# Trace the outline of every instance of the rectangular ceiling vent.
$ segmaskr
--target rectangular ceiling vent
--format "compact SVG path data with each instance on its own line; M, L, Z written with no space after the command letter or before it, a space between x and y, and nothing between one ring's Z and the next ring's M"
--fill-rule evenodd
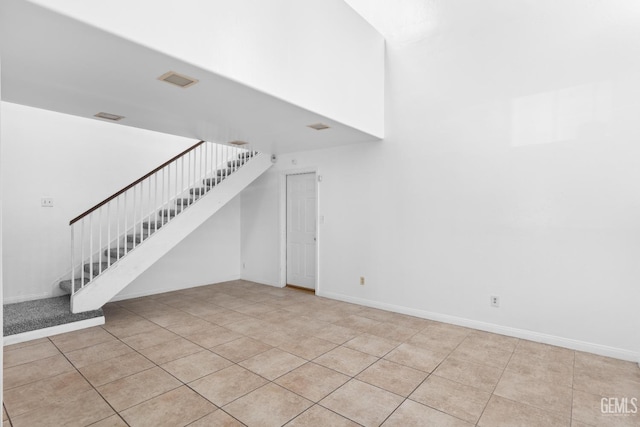
M170 71L157 78L160 80L182 88L187 88L193 86L200 81L196 79L182 74L177 73L173 71Z
M309 127L316 130L322 130L330 128L328 125L321 123L315 123L317 124L312 124L307 126Z
M94 117L111 121L119 121L125 118L124 116L117 115L109 113L104 112L100 112L96 114L95 113Z
M248 143L248 142L237 140L229 142L229 144L239 146L247 145Z

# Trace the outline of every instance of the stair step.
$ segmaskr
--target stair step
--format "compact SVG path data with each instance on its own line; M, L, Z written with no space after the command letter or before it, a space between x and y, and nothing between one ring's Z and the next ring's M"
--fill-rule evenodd
M204 195L207 192L209 191L209 187L199 187L195 188L192 188L189 190L191 195L198 196Z
M229 176L233 171L233 169L231 168L227 168L225 169L220 169L217 171L217 175L220 176Z
M71 285L72 281L70 280L65 280L60 282L59 283L59 287L64 291L69 294L71 294ZM76 292L79 289L83 286L83 280L80 278L76 278L75 280L74 278ZM85 277L84 280L84 284L88 283L90 279Z
M105 262L99 263L100 262L97 262L93 263L93 273L94 277L98 275L100 271L100 264L102 264L102 271L106 270L109 266L110 264L109 262ZM85 264L84 266L84 270L86 273L90 273L91 264Z
M209 187L215 186L216 185L223 181L223 177L217 176L219 177L213 178L207 178L203 180L203 184Z
M157 221L147 221L143 222L143 229L150 230L155 230L160 228L165 224L168 222L165 220L159 220Z
M149 233L148 231L142 234L130 235L126 235L126 242L128 242L128 248L131 249L134 247L130 244L133 243L140 243L147 238L153 233Z
M124 247L118 248L105 249L104 254L104 255L109 257L113 259L117 259L122 257L126 255L126 254L132 247L132 245L128 245L128 249L127 247L126 251ZM119 255L118 257L118 253L119 251Z
M176 206L181 206L181 207L191 205L195 200L191 198L180 198L175 201Z
M254 151L250 151L252 152L246 152L238 154L238 159L247 159L252 157L258 153Z
M238 168L243 165L246 161L247 160L241 159L239 160L232 160L227 162L227 166L231 168Z
M65 324L69 324L97 317L104 317L103 309L101 309L75 314L71 314L70 299L68 295L63 295L58 297L34 300L20 303L10 304L4 305L4 313L3 334L5 337L22 333L34 331Z
M179 209L163 209L159 211L159 215L164 218L168 217L171 218L175 217L181 210Z

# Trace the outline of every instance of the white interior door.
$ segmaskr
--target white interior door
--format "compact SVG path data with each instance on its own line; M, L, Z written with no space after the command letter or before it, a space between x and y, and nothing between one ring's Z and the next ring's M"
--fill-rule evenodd
M288 175L286 184L287 202L287 284L311 289L315 289L316 281L316 260L317 242L316 207L317 203L316 192L316 173L303 173L305 174Z

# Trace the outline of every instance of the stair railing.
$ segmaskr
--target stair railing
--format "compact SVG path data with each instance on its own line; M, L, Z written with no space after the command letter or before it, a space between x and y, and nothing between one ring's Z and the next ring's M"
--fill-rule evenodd
M81 214L70 221L71 235L71 275L70 286L72 295L114 265L148 238L157 230L172 220L246 162L256 153L247 145L229 145L200 141Z

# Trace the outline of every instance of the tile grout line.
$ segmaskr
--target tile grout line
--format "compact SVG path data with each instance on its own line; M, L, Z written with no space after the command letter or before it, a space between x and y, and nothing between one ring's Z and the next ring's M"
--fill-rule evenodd
M76 371L87 383L100 397L114 412L128 427L130 425L121 417L119 413L106 399L88 379L80 372L79 368L75 366L72 361L68 359L67 355L61 351L59 347L52 341L54 340L49 339L50 341L63 356L73 367ZM97 422L101 421L113 415L110 415L101 420L95 421ZM96 423L91 423L94 424Z
M495 394L495 390L496 390L506 371L508 366L511 361L516 350L521 341L520 339L517 339L516 345L510 355L509 359L502 370L500 377L493 388L490 395L489 399L485 405L476 423L477 424L479 423L487 408L491 399Z
M432 376L435 375L434 373L441 364L461 345L464 340L468 337L469 333L467 334L454 349L450 350L444 358L435 366L431 372L428 372L426 377L414 388L412 392L408 394L396 409L389 414L385 419L383 423L387 421L398 409L403 404L408 400L428 407L434 410L444 414L455 418L461 420L461 419L431 406L423 404L412 399L409 397Z
M573 424L573 415L575 396L574 379L575 374L576 354L574 350L573 354L572 373L571 395L571 403L570 420L570 424Z
M184 386L186 387L208 402L209 402L217 409L214 411L207 414L200 418L201 419L208 416L217 410L221 410L226 413L234 419L238 420L230 414L223 410L223 408L210 401L210 400L203 396L191 387L189 383L185 383L170 372L169 372L160 365L150 359L139 351L133 348L126 343L122 341L118 337L114 337L121 341L135 352L141 356L146 359L156 367L160 368L164 372L176 379L181 385L175 388L168 390L157 396L154 396L131 407L132 408L139 405L158 397L168 392L175 390ZM175 334L180 337L196 345L202 349L202 351L209 351L216 354L209 349L203 347L183 336L179 334ZM174 332L168 329L164 326L162 326L143 316L133 312L135 314L153 323L160 328L168 331L174 333ZM128 375L122 378L126 378L138 374L136 373L144 372L148 370L153 369L153 366L151 368ZM236 363L228 359L227 359L220 355L217 355L232 363L237 365ZM170 361L178 360L185 357L187 357L190 355L186 355L176 359ZM121 417L120 412L116 411L117 415ZM194 420L190 425L194 423L199 420ZM196 381L201 378L198 378L190 382ZM146 333L145 331L140 334ZM137 335L139 334L134 334ZM168 363L171 361L167 362ZM225 369L227 368L222 368ZM116 381L118 380L113 380ZM126 408L129 409L131 408Z

